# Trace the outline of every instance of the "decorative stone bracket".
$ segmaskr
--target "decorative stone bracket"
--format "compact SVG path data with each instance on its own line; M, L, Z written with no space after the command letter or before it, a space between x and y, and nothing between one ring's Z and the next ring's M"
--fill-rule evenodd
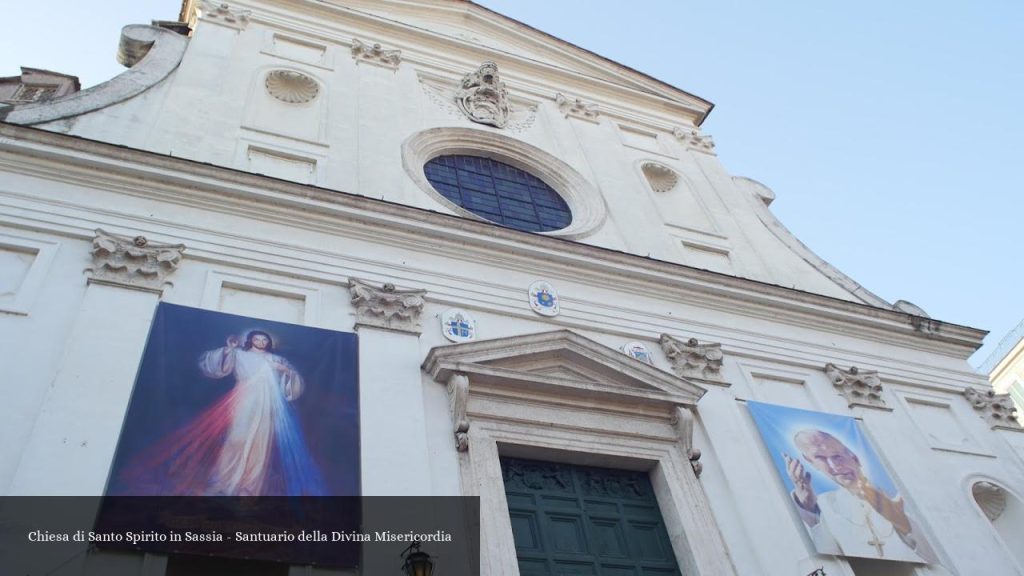
M965 397L980 414L983 419L989 424L992 429L1000 429L1020 431L1024 431L1024 427L1016 419L1016 408L1009 394L997 394L992 390L983 390L972 387L966 387L963 392Z
M456 441L456 447L459 452L466 452L469 448L469 433L470 424L467 414L467 410L469 391L469 380L467 375L462 373L453 373L449 378L447 384L449 403L454 423L454 434Z
M353 277L350 281L351 300L356 309L356 326L363 325L417 334L421 333L420 317L425 303L424 298L426 290L397 290L393 284L386 283L379 287Z
M673 423L676 428L680 443L690 463L695 475L699 478L702 472L703 466L699 461L701 457L701 451L693 446L694 415L691 408L677 405Z
M246 28L249 22L252 13L251 10L232 8L228 3L210 0L202 0L200 4L200 8L203 19L215 22L223 25L241 30Z
M721 372L724 356L722 352L720 343L708 343L700 344L696 338L691 338L687 341L683 342L667 334L662 334L659 341L664 352L672 365L674 372L679 376L685 378L692 378L720 384L727 384L723 378Z
M715 145L711 136L704 135L699 131L695 129L686 129L677 127L673 129L673 136L679 140L687 149L711 155L716 155L714 151Z
M862 371L855 366L847 370L843 370L831 363L827 363L823 369L832 383L846 399L849 407L858 406L885 409L889 409L881 395L882 387L877 371Z
M92 256L93 264L88 270L90 283L97 283L161 293L166 282L165 278L177 268L181 260L185 245L152 243L143 236L130 237L108 233L101 229L97 229L93 241Z
M567 118L571 116L592 122L597 123L600 113L596 104L586 103L579 98L573 99L568 98L560 93L556 93L555 100L560 112Z
M363 62L373 64L394 70L399 67L401 60L401 51L396 49L383 49L380 43L371 44L365 43L357 39L353 39L351 51L352 57L357 63Z

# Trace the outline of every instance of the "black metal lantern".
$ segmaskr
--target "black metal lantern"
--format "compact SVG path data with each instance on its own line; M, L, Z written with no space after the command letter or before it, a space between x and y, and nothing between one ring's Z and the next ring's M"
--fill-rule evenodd
M404 558L403 569L406 576L432 576L434 567L433 562L429 554L420 550L420 542L414 541L403 553Z

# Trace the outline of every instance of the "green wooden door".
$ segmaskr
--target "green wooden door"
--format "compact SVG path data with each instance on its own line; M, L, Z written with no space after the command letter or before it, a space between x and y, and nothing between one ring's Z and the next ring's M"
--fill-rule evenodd
M676 575L680 574L647 473L507 458L502 458L502 470L521 576L595 575L610 576Z

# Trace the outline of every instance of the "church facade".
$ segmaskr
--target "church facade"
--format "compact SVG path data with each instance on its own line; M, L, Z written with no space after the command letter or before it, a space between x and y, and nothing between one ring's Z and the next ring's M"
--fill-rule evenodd
M156 314L173 306L251 318L240 340L218 332L207 372L251 383L233 363L269 349L268 322L357 335L358 394L342 404L312 404L316 380L303 373L298 334L255 367L285 373L284 401L305 404L296 418L357 418L358 446L348 468L363 495L479 496L482 574L847 575L1024 574L1024 434L1007 399L966 363L986 333L932 318L909 302L888 303L814 254L771 215L772 190L754 180L729 174L701 126L712 103L465 0L249 0L227 3L185 0L179 24L126 26L118 54L128 70L104 84L60 97L0 107L0 353L8 385L0 414L0 491L5 495L100 495L114 486L118 450L135 405ZM223 490L258 494L265 480L248 476ZM223 435L236 435L241 399ZM138 573L156 574L167 560L156 559Z

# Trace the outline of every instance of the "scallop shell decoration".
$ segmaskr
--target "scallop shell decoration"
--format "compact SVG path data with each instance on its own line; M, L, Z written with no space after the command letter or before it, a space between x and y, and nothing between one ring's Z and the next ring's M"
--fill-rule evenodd
M316 98L319 92L319 85L313 78L301 73L289 70L273 70L266 75L265 86L268 93L275 98L286 103L307 103Z
M983 481L975 483L972 487L972 494L975 500L990 521L994 521L1000 517L1005 510L1007 502L1006 491L1000 487L990 482Z
M656 192L667 192L673 189L677 185L679 178L675 171L661 164L653 162L646 162L640 167L651 188Z

